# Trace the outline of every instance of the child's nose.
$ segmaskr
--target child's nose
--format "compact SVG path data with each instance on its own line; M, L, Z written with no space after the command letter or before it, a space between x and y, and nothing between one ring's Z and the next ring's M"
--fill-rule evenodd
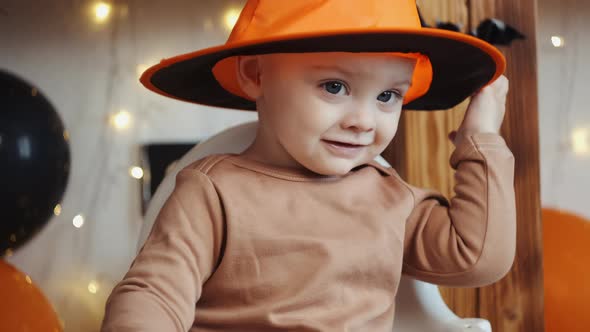
M341 126L343 129L352 130L356 132L370 132L375 130L376 124L375 111L366 107L359 107L354 110L348 112L341 123Z

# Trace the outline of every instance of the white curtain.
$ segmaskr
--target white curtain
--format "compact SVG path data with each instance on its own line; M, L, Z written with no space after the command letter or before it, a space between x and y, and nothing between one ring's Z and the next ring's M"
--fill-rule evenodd
M140 71L164 58L223 43L229 34L224 22L241 9L244 1L192 0L112 1L108 17L102 22L97 22L94 8L96 1L67 1L3 0L0 5L0 38L1 42L0 67L16 74L35 85L48 99L60 115L70 137L71 169L67 190L61 205L61 213L51 219L41 233L23 247L15 251L7 260L29 276L41 289L53 305L68 332L98 331L106 299L115 283L122 278L135 254L141 221L140 181L129 176L129 167L139 164L139 145L150 142L197 141L232 125L255 119L255 113L208 109L159 96L145 89L138 81ZM117 130L108 119L122 109L130 115L129 128ZM73 217L81 214L85 221L79 229L73 226Z

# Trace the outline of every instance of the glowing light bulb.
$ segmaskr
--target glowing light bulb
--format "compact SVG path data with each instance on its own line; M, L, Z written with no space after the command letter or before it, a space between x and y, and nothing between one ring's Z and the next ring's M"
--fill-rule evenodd
M564 37L558 36L552 36L551 39L551 41L554 47L559 48L564 47L565 42L563 38Z
M590 153L590 131L586 128L576 128L572 133L571 140L572 138L572 148L575 154L580 155L586 155Z
M98 292L99 288L99 286L97 282L93 280L88 285L88 291L93 294L96 294Z
M240 9L232 8L230 8L225 12L224 17L224 25L227 30L230 31L232 30L238 19L241 11Z
M28 284L32 284L32 280L28 274L27 276L26 274L25 279Z
M82 215L78 214L73 219L73 225L77 228L81 228L83 226L84 222L84 217Z
M106 21L110 15L111 9L111 5L107 3L103 2L99 2L94 6L94 10L95 20L100 23L101 23Z
M143 169L142 168L137 166L130 167L129 172L129 173L132 177L136 179L140 179L143 177L144 173Z
M113 126L117 129L122 130L126 129L130 126L131 120L131 115L128 111L124 110L122 110L111 116L111 122Z
M54 207L54 211L53 211L55 216L59 216L61 213L62 208L60 204L58 204Z

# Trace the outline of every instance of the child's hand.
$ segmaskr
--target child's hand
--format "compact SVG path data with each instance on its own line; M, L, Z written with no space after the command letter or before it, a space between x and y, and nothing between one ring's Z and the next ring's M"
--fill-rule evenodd
M505 111L506 100L509 84L508 79L503 75L494 82L473 96L467 110L459 129L450 133L449 138L455 146L459 145L459 140L463 139L463 136L468 136L475 133L499 133L500 128L504 117Z

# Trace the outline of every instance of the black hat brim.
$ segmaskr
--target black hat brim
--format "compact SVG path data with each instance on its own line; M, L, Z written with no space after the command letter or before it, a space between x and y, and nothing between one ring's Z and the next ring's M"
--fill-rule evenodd
M415 32L392 33L392 31L351 34L340 34L294 38L271 41L227 48L219 47L183 55L163 61L145 72L140 81L151 90L176 99L216 107L247 110L255 110L256 106L254 102L230 93L221 86L213 75L212 69L218 61L232 56L279 53L334 52L418 52L429 57L433 70L433 78L430 88L426 94L407 104L402 108L414 110L442 110L454 107L501 75L505 68L505 59L495 47L469 35L435 29L423 28Z

